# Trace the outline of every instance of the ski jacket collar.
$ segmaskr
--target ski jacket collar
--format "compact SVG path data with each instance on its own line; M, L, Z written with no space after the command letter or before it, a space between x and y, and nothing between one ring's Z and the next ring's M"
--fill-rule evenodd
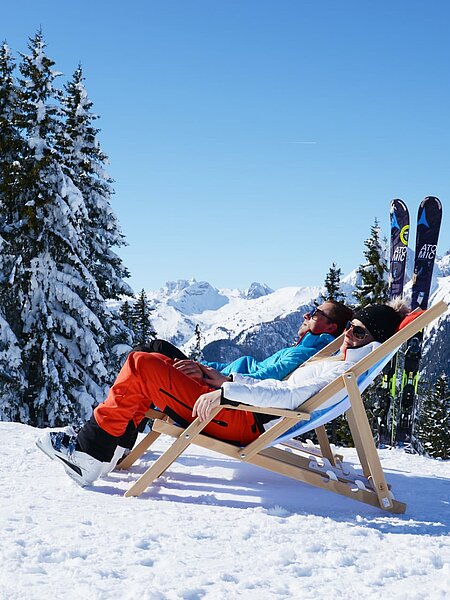
M314 334L308 331L301 339L297 344L305 347L309 347L313 348L320 347L320 348L332 342L335 338L331 334L325 333L318 334Z
M374 341L364 346L356 348L349 348L345 351L344 356L344 360L355 364L360 360L366 356L373 350L380 346L379 342Z

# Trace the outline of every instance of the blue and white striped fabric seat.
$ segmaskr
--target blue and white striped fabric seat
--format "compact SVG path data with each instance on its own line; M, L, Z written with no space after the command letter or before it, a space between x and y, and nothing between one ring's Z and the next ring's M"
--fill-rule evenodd
M310 420L304 420L297 423L286 432L273 441L270 445L275 445L289 440L331 421L335 418L343 414L350 408L350 401L347 393L345 387L327 401L326 406L316 410L311 414ZM393 357L398 350L398 348L393 351L384 357L358 378L358 386L361 395Z

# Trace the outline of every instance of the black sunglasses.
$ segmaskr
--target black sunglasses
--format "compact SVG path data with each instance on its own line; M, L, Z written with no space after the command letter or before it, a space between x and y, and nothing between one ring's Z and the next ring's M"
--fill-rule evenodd
M350 321L348 321L345 328L346 331L352 329L352 333L355 338L356 339L360 341L364 340L369 334L369 332L363 327L356 325L355 325Z
M310 319L317 320L318 316L321 316L327 319L330 323L334 323L334 320L324 313L321 309L315 308L313 311L309 312L304 315L305 317Z

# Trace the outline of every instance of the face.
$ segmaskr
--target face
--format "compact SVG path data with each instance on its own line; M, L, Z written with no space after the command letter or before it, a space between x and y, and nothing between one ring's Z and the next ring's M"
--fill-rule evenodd
M304 320L298 332L300 338L308 332L318 335L322 333L327 333L334 334L337 328L337 324L333 322L331 316L333 307L332 303L325 302L311 312L304 315Z
M349 348L356 348L364 346L375 340L369 332L363 323L357 319L353 319L349 323L351 327L347 327L345 332L344 341L341 347L341 351L344 351Z

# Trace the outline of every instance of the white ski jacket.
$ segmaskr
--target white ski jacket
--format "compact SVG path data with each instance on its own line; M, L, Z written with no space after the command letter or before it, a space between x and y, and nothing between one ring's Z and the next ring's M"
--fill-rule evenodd
M274 379L258 380L233 372L233 381L222 383L223 398L235 402L262 407L287 408L294 410L304 402L380 345L378 342L372 342L362 347L347 350L345 360L327 359L315 361L298 367L287 380L279 381Z

